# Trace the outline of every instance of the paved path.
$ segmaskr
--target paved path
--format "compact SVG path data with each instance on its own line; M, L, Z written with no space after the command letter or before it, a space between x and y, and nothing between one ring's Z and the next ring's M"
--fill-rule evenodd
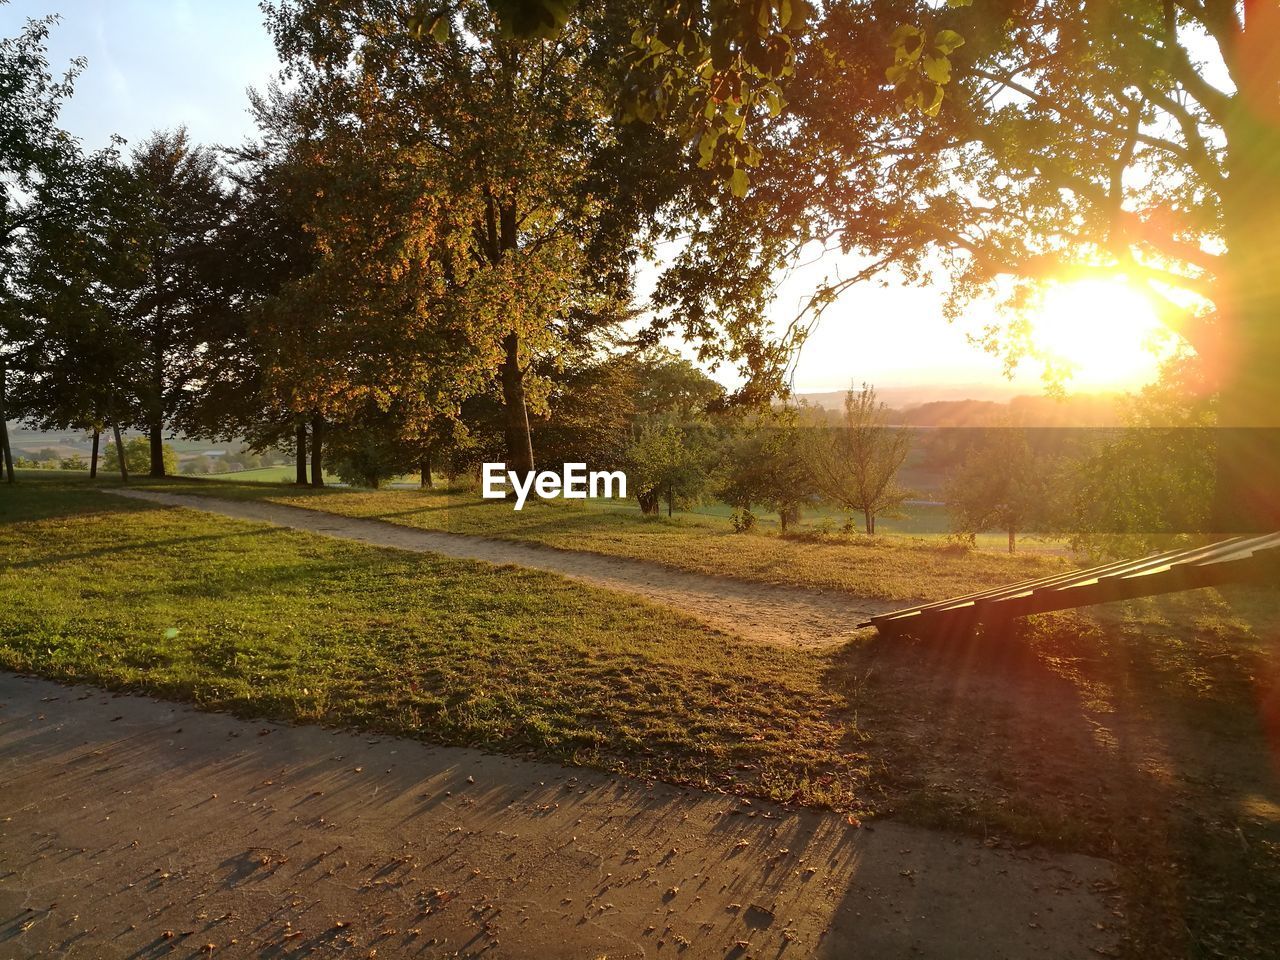
M626 958L985 958L1093 958L1110 949L1109 864L1093 859L989 848L976 841L884 822L859 830L835 814L787 811L774 806L411 741L241 720L138 697L0 674L0 956L86 958L217 957L345 957Z
M428 531L382 521L347 517L321 511L265 502L224 500L202 495L179 495L153 491L112 489L109 493L166 505L184 507L241 519L260 521L374 545L548 571L605 588L630 593L685 612L722 631L760 642L805 646L832 645L850 637L855 624L874 614L903 606L901 602L892 603L792 587L770 585L683 572L654 563L446 532Z

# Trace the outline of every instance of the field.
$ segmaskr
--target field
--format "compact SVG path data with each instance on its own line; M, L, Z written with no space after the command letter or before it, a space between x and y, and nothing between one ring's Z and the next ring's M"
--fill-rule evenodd
M335 724L536 756L732 792L975 833L1001 845L1035 844L1104 856L1119 864L1126 956L1267 956L1280 933L1280 800L1273 777L1274 737L1280 730L1280 606L1269 591L1221 590L1126 604L1093 614L1039 617L1013 634L947 646L862 639L838 648L806 652L749 644L705 628L691 615L531 571L401 553L108 496L70 478L47 474L0 491L0 664L7 669L175 698L244 715ZM662 544L684 538L699 566L727 545L758 539L771 548L870 557L842 583L849 590L883 568L893 591L923 596L958 584L992 582L1047 558L968 557L968 573L943 569L956 554L889 537L875 547L744 537L697 524L636 521ZM493 534L498 516L436 494L335 492L307 495L312 506L416 522ZM519 535L561 544L575 538L670 556L612 518L544 509L522 520ZM182 486L245 496L240 485L189 482ZM816 561L791 577L815 577Z

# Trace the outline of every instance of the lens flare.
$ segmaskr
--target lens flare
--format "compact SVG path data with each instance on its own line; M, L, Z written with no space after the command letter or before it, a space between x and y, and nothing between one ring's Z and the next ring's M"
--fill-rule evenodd
M1155 379L1161 362L1174 348L1174 335L1160 322L1151 301L1140 291L1120 278L1079 280L1056 284L1045 292L1042 304L1031 321L1030 336L1033 353L1047 365L1063 371L1075 387L1132 389Z

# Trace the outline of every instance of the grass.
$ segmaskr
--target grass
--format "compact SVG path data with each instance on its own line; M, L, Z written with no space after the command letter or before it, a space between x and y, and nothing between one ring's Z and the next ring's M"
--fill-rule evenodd
M102 496L82 482L43 480L0 491L0 664L10 669L182 699L247 715L330 723L527 754L718 789L969 831L1003 844L1037 843L1116 861L1126 957L1271 956L1280 936L1280 799L1274 766L1280 744L1280 608L1273 592L1243 589L1199 592L1118 605L1104 613L1038 617L1012 635L941 643L861 641L833 651L796 651L747 645L669 610L539 573L381 550L285 530Z
M659 770L707 786L709 771L751 765L737 780L744 791L787 797L799 790L836 804L859 806L859 754L841 755L837 699L821 690L811 658L739 643L683 616L631 598L578 586L548 574L371 548L277 528L107 497L79 483L28 481L0 493L0 663L10 669L175 697L218 709L380 729L648 774ZM841 794L816 786L816 769L842 769ZM788 741L812 745L777 764Z
M942 599L998 583L1047 575L1069 568L1066 557L958 550L935 538L810 534L782 537L768 532L736 534L725 518L697 516L645 518L633 510L604 509L591 501L529 501L520 512L506 502L482 500L477 492L462 490L351 490L340 488L302 488L217 480L174 479L150 484L173 492L272 502L420 528L506 539L649 561L693 573L729 576L749 581L838 591L884 600Z
M294 466L286 464L268 466L251 469L230 471L220 475L236 482L271 483L288 483L293 481L296 474Z

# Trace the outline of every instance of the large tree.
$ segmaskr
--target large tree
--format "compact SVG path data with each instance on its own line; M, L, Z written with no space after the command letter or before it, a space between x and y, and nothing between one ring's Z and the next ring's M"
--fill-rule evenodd
M220 292L203 320L206 343L192 370L194 388L183 396L174 421L185 434L230 440L244 437L255 451L292 447L296 454L297 483L307 484L308 429L319 414L311 391L307 347L314 346L328 315L293 308L292 286L310 277L320 259L315 237L306 227L313 200L309 178L288 144L271 129L288 98L276 91L270 97L254 96L253 104L263 127L263 138L226 153L223 170L231 186L228 214L217 231L214 282ZM322 471L313 478L319 486L324 481Z
M59 112L84 61L74 61L62 78L56 78L49 64L46 41L56 17L29 20L17 37L0 38L0 109L0 465L8 482L13 483L13 462L8 440L6 399L10 389L8 369L17 366L15 354L32 339L23 319L13 277L22 254L30 205L27 198L34 189L69 175L77 144L58 125Z
M149 435L152 476L165 476L163 445L166 426L176 414L194 380L197 361L208 340L210 316L221 310L216 238L228 214L228 198L217 157L212 150L193 144L184 130L156 132L133 151L130 167L137 216L133 226L133 238L144 259L144 275L135 290L129 318L130 333L145 356L145 366L135 384L139 405L139 419Z
M1280 442L1280 377L1280 274L1273 263L1280 207L1280 5L1264 0L1138 0L1124 4L1059 0L976 0L968 7L896 4L883 18L903 26L889 37L889 79L936 118L914 115L928 158L948 175L904 205L898 231L943 254L953 274L957 308L974 295L1001 290L1022 306L1044 280L1098 273L1120 274L1145 287L1162 307L1163 318L1199 352L1219 397L1220 448L1215 525L1220 529L1280 528ZM1017 353L1021 332L1016 324L1004 330L1001 345Z
M651 201L641 193L667 188L647 176L619 177L628 157L619 152L626 139L639 152L661 135L643 128L620 137L613 116L611 63L632 32L618 6L579 9L548 39L521 39L508 35L486 2L451 3L435 37L387 27L410 22L417 5L396 0L339 3L288 0L272 7L268 20L287 65L314 111L312 136L331 162L341 143L364 174L417 194L417 247L412 254L425 261L439 294L435 315L451 312L470 327L465 332L475 353L492 357L493 377L503 401L507 457L515 470L534 466L528 411L545 387L534 375L536 365L582 335L584 326L610 322L611 310L581 309L605 292L624 299L637 252L630 239Z
M142 282L146 262L133 242L137 211L131 176L112 147L74 162L74 173L44 181L34 188L27 204L22 254L15 272L13 288L28 336L21 352L22 388L16 410L42 429L82 429L94 435L90 475L96 474L101 431L108 425L118 428L135 420L137 404L133 387L145 370L144 357L128 323L135 291Z

